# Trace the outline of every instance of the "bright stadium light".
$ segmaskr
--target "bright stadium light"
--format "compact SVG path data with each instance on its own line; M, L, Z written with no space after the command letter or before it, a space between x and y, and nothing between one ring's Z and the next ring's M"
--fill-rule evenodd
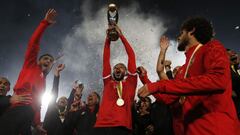
M48 105L50 102L53 102L51 101L53 97L50 91L44 91L46 92L42 95L41 100L42 105L41 106L41 121L43 121L48 107Z
M43 95L42 98L42 106L48 106L49 102L52 100L52 96L51 93L46 91Z

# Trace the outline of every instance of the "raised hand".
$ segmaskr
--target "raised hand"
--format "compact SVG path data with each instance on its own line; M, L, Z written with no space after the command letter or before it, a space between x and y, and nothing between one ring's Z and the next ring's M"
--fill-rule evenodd
M71 105L69 112L74 112L78 110L79 110L79 109L81 105L81 101L80 100L78 101L74 101Z
M10 103L12 104L21 103L27 104L31 104L32 100L31 95L27 94L29 95L17 95L14 93L10 99Z
M165 50L169 47L169 40L166 36L162 36L160 39L160 45L161 51L162 49Z
M53 9L49 9L45 16L44 21L45 19L48 23L52 24L56 23L56 19L55 21L57 14L57 12Z
M145 76L147 73L146 69L142 66L139 66L137 69L137 74L138 72L139 76Z
M63 70L64 70L65 66L65 64L59 64L56 68L57 71L60 72Z
M59 76L61 71L63 71L65 67L65 64L60 64L56 67L55 72L55 76Z
M171 67L171 63L172 64L170 60L165 60L164 62L164 66L168 66Z

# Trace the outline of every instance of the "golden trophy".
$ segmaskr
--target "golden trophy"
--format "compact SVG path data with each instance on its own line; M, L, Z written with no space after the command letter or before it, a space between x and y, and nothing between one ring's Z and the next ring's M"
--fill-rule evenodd
M118 22L118 13L117 6L114 4L109 4L107 13L108 23L110 26L113 26L117 24ZM114 27L112 30L111 28L108 32L108 36L111 41L117 41L119 37L118 33Z

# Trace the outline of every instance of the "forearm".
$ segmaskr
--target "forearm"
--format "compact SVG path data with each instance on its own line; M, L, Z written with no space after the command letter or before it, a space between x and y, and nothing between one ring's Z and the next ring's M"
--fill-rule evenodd
M39 25L34 32L29 42L29 46L31 46L39 44L41 38L43 34L47 27L48 25L49 27L49 23L45 20L42 20Z
M58 96L59 88L59 83L60 75L59 74L55 74L54 77L53 86L52 90L52 94L54 98L53 97L53 102L55 102Z
M165 72L164 71L164 64L166 52L168 50L164 49L161 49L158 57L157 65L156 69L157 73Z
M123 35L120 35L120 38L124 46L128 56L128 71L133 74L136 73L136 61L135 54L131 46L127 40Z
M72 102L73 104L74 98L75 89L72 89L71 93L68 98L68 101L67 110L70 110L71 106Z
M47 21L43 20L36 29L33 34L29 41L27 49L25 55L25 60L24 65L26 66L30 66L34 64L37 64L37 60L38 54L40 50L40 48L39 43L42 36L44 32L48 25L49 25Z
M156 101L161 102L162 102L169 105L170 104L174 103L175 101L179 99L179 96L175 95L163 94L159 93L155 93L153 94L152 94L156 100Z
M104 48L103 57L103 72L102 76L105 77L106 77L111 74L111 70L110 59L110 41L108 37L106 37Z
M169 80L169 79L166 73L164 72L160 72L159 74L158 72L159 80Z
M144 85L152 82L149 80L147 73L146 75L142 76L140 75L139 77L141 81Z
M210 75L201 75L203 76L199 76L190 78L183 79L165 80L149 84L147 84L148 86L148 88L152 93L157 92L169 94L180 95L202 95L214 93L218 93L222 92L226 89L228 82L224 81L226 79L222 78L224 76L214 76L214 77Z

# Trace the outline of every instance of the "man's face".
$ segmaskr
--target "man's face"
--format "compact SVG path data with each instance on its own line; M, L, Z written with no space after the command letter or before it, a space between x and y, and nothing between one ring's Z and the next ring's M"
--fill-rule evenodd
M66 97L63 97L59 98L59 99L57 103L59 107L63 107L63 108L67 106L67 102L68 102Z
M92 92L92 93L88 95L87 100L87 104L90 106L98 104L99 102L98 95L97 97L96 93Z
M44 73L48 73L50 71L53 64L54 59L52 57L48 56L43 56L39 61L39 63L38 63L42 69L42 70Z
M10 89L10 85L8 81L9 80L3 79L5 78L0 78L0 95L5 96L6 96L7 93Z
M189 41L188 32L186 30L182 30L180 33L180 34L177 39L178 43L178 50L181 51L185 51L187 45L188 46L189 45Z
M120 64L115 65L113 71L113 76L116 81L120 81L123 80L126 72L126 67L124 65L120 63Z

